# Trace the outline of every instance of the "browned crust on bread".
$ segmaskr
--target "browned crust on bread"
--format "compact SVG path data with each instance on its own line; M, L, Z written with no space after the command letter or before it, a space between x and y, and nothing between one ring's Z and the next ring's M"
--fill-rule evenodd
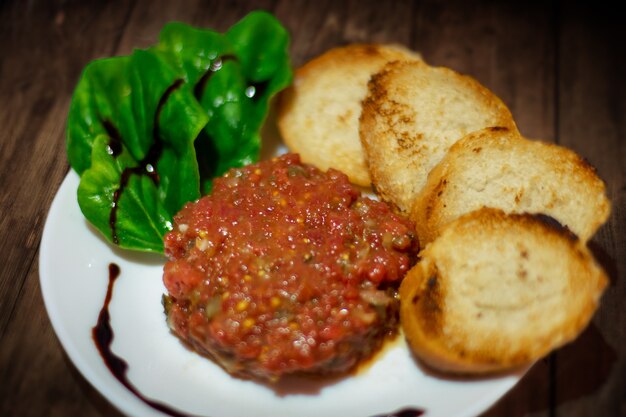
M372 73L376 72L386 63L392 60L412 60L421 59L418 54L398 45L382 44L352 44L334 48L308 62L296 70L293 84L279 95L277 120L279 129L285 143L291 152L299 153L304 162L311 163L324 170L332 167L345 172L353 183L363 186L370 186L370 178L359 137L358 121L361 111L361 102L367 91L367 83Z
M418 358L428 366L441 371L456 373L493 373L528 365L574 339L589 323L608 280L587 249L579 240L573 239L569 231L557 223L529 214L508 215L499 210L485 208L465 215L447 226L443 234L422 251L420 262L408 272L400 288L401 304L401 323L410 346ZM481 305L486 301L471 291L459 299L459 277L450 276L468 270L463 280L469 280L468 289L486 285L498 286L498 280L508 280L497 294L496 307L501 299L517 299L519 291L527 285L549 285L537 293L530 306L521 303L521 311L506 305L495 308ZM493 258L474 271L474 261L458 253L447 253L449 249L472 238L467 236L475 236L477 249L473 252L476 257L489 256ZM547 271L533 270L542 265L541 257L553 254L567 254L567 259L562 260L565 270L552 270L552 276L542 276ZM520 270L512 276L490 276L488 265L517 262L531 270ZM505 239L515 242L515 251L499 253L498 246ZM555 294L546 294L546 288L550 288L562 288ZM528 282L530 274L538 274L539 280ZM496 321L497 326L485 326L485 320ZM536 320L532 319L534 313L540 315ZM542 246L526 246L531 243Z
M530 212L547 214L564 224L584 241L589 240L600 226L607 220L610 213L610 203L607 197L605 184L590 164L571 150L554 144L525 139L518 132L502 127L491 127L469 134L451 146L446 155L430 172L425 186L413 201L410 216L414 222L421 242L426 243L436 238L446 224L463 214L484 206L499 208L512 213ZM507 180L502 177L492 179L493 175L485 171L510 170L511 178ZM485 191L475 191L481 178L485 181ZM494 194L492 187L502 187L501 192ZM574 215L573 210L580 210L586 216ZM576 202L579 195L585 195L584 201Z
M531 214L527 213L522 214L525 215L532 216L536 220L543 223L548 227L552 228L555 232L559 233L564 237L576 243L579 239L578 236L571 231L568 227L561 224L558 220L551 216L541 213L535 213Z
M464 102L467 107L475 106L486 110L480 117L490 120L487 125L472 121L478 124L474 130L488 126L503 126L516 131L511 113L501 100L473 78L443 67L431 67L420 61L398 61L389 63L369 80L368 94L364 100L360 120L360 135L372 181L382 199L395 205L402 211L408 211L414 198L424 185L429 170L439 161L449 146L466 134L464 122L459 122L459 128L447 128L449 120L455 120L458 115L449 112L444 100ZM413 96L422 83L442 83L442 78L456 90L446 96L434 97L430 100L423 100L422 106L414 106ZM413 77L413 83L403 83L403 77ZM433 133L432 123L440 125L440 129ZM462 131L457 137L456 130ZM423 124L424 119L430 122Z

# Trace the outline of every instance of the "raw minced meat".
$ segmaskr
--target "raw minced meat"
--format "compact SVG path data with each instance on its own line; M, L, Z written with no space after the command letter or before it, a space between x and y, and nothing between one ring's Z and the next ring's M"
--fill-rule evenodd
M173 332L199 352L209 355L228 371L238 375L274 379L289 373L329 373L349 370L378 347L382 339L396 328L398 303L396 290L400 280L412 265L417 249L413 225L407 220L393 213L386 204L363 197L341 172L332 169L325 173L309 165L301 164L298 155L291 154L230 171L223 177L215 180L213 192L194 203L189 203L176 215L173 230L165 237L165 250L169 260L164 268L164 281L168 294L163 298L168 321Z

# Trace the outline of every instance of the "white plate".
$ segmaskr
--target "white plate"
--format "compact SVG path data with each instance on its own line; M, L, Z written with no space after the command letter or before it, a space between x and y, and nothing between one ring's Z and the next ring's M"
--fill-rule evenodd
M161 278L164 259L158 256L128 253L108 245L84 219L75 200L79 177L72 171L66 177L52 204L43 234L40 257L40 279L45 304L53 326L64 348L80 372L112 403L125 413L132 416L163 416L163 414L147 406L115 379L104 363L91 337L91 329L95 325L105 297L108 281L108 264L115 263L121 267L121 274L115 285L110 310L114 338L111 350L129 363L128 379L143 395L191 415L217 417L261 416L276 417L335 417L364 417L387 414L405 408L425 409L427 417L473 416L481 413L512 387L522 376L522 372L493 378L469 379L446 378L427 373L411 356L402 338L391 344L368 365L354 375L326 381L295 380L277 386L233 378L210 361L185 348L167 329L160 297L165 290Z

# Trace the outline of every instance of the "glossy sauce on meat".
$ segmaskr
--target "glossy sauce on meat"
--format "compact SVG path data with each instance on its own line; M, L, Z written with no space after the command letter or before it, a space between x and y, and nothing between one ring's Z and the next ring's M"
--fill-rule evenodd
M165 237L165 250L169 260L164 269L164 282L169 294L163 297L169 326L178 336L200 352L211 356L230 373L273 379L285 374L304 372L322 373L346 371L377 349L382 339L396 328L398 301L396 295L397 284L412 265L417 249L411 222L392 213L387 204L362 197L341 172L333 170L324 173L309 165L301 164L298 156L292 154L228 172L225 176L216 180L212 194L185 206L175 218L174 229Z

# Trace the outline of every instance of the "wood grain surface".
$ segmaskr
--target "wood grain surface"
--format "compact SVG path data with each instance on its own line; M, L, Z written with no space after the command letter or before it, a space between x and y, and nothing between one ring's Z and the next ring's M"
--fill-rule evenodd
M50 203L69 168L65 154L65 121L71 94L83 67L94 58L131 53L132 49L154 43L164 23L175 20L223 31L250 10L263 9L273 12L292 33L291 56L296 66L334 46L355 42L398 42L421 52L429 63L448 66L479 79L509 105L523 134L569 146L590 161L604 180L614 208L609 221L592 240L591 247L612 280L591 326L574 342L537 363L513 390L486 412L482 417L626 416L626 158L626 32L621 14L604 4L563 2L364 1L319 0L213 1L30 1L0 1L0 258L0 416L120 416L119 412L85 381L62 350L46 314L39 285L38 258L42 230Z

